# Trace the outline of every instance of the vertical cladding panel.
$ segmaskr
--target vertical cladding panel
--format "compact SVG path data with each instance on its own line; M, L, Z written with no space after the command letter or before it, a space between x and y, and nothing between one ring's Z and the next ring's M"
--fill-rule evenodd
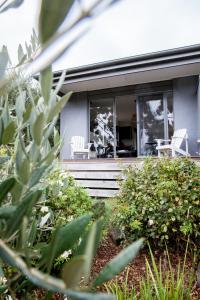
M61 114L61 136L63 140L63 145L61 150L61 154L60 156L61 160L68 159L70 158L70 143L72 136L77 136L75 135L83 136L85 139L85 143L89 142L88 141L88 107L87 94L85 93L79 93L81 94L77 94L73 95L62 111Z
M174 122L175 130L182 128L187 128L188 132L189 140L189 153L192 155L196 155L197 149L197 98L198 76L192 76L190 77L178 78L173 80L173 88L174 110Z

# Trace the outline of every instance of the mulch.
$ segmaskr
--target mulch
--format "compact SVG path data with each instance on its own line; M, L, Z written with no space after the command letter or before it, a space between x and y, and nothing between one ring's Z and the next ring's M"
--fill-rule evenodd
M148 249L144 249L139 252L137 257L126 267L122 273L117 276L113 279L118 281L117 282L123 286L123 284L128 277L127 281L131 290L134 287L138 292L142 278L144 278L146 274L146 259L151 262L150 254ZM99 273L102 268L115 256L123 249L123 245L117 246L115 245L110 237L106 237L108 238L104 239L99 248L96 256L94 260L92 271L92 275L95 276L95 274ZM157 263L162 259L162 267L163 271L169 269L168 264L167 255L166 251L153 251L154 258ZM169 254L172 267L176 269L180 261L183 263L185 253L177 252L170 252ZM197 288L195 281L193 288L191 296L191 300L200 300L200 288ZM194 268L192 259L188 257L186 261L186 270L194 271ZM100 290L105 290L104 287Z
M122 287L128 275L128 283L130 290L133 286L136 290L139 290L141 279L145 277L146 273L146 265L145 261L146 257L150 263L150 257L148 249L142 249L139 254L129 266L125 268L126 269L113 280L118 280L118 283L122 285ZM95 277L95 274L98 274L103 267L116 255L123 249L123 245L116 246L113 242L110 237L106 237L102 242L99 248L93 264L92 271L92 277ZM163 270L167 270L168 266L167 260L166 251L153 251L156 262L159 262L160 258L162 258L162 264ZM183 261L184 257L184 253L178 253L170 252L170 258L173 269L178 266L179 261ZM191 296L191 300L200 300L200 288L196 288L196 284L195 282L193 287ZM186 264L186 268L189 270L193 268L192 259L188 258ZM60 300L64 298L56 294L53 299L56 300ZM101 287L100 290L105 292L105 287ZM42 297L37 299L43 299Z

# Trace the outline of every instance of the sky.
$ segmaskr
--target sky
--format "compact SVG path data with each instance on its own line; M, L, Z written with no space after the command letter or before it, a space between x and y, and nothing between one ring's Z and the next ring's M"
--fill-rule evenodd
M58 70L110 60L163 50L196 44L200 43L200 0L121 0L90 23L90 30L66 53L54 64L54 70ZM37 28L38 6L38 0L25 0L23 5L19 8L10 10L5 13L0 15L0 47L4 44L8 46L9 52L13 61L15 61L18 44L29 40L32 28Z

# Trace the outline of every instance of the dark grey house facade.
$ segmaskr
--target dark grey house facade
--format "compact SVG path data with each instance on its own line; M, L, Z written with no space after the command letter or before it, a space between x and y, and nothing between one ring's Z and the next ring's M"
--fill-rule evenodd
M73 136L83 136L86 143L91 143L91 157L95 158L130 157L156 155L156 138L170 139L176 129L186 128L188 133L189 153L193 156L197 156L199 152L200 140L200 88L199 84L200 64L200 45L180 48L142 55L75 68L67 71L61 91L63 94L73 90L73 95L61 114L61 135L63 139L63 145L61 153L61 160L70 159L70 141ZM54 72L54 85L59 79L62 72Z

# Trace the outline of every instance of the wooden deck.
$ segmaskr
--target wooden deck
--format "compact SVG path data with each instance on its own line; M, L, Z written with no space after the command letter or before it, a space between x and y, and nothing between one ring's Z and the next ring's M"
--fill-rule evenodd
M129 165L137 166L138 168L142 164L143 160L134 158L135 159L111 159L77 160L71 160L65 161L61 163L63 169L68 170L75 179L78 184L83 187L87 190L90 196L95 197L102 198L113 197L117 195L119 191L119 181L123 179L122 170Z

